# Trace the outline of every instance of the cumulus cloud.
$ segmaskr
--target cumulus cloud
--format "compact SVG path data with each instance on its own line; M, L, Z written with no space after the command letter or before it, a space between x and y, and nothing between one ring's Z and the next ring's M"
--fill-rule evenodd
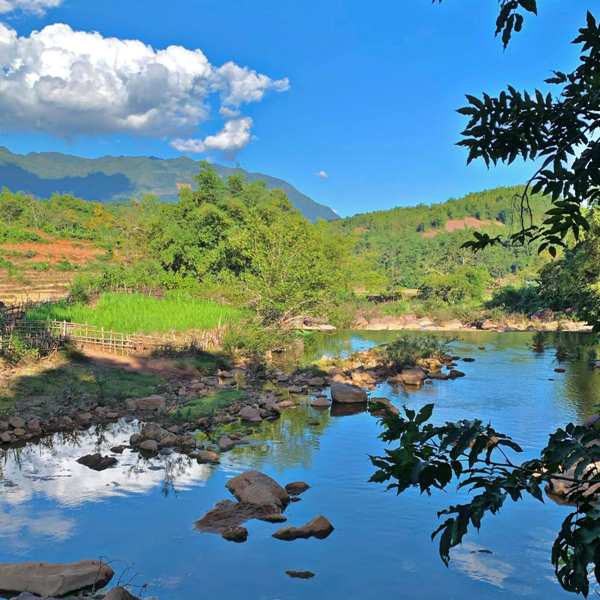
M234 154L246 146L251 141L251 135L252 119L248 117L238 119L234 119L226 122L224 128L217 134L208 136L202 140L198 139L176 139L172 141L172 146L182 152L203 153L209 151L219 151L226 154Z
M57 7L62 4L63 0L0 0L0 14L8 13L19 10L31 13L38 15L42 15L49 9Z
M316 173L316 174L319 178L323 179L327 179L329 176L327 172L323 170L321 170Z
M224 118L238 116L240 105L261 100L268 91L282 92L290 87L287 79L276 80L245 67L229 62L220 67L214 67L200 49L192 50L173 45L159 51L140 41L103 37L100 33L76 31L66 24L50 25L27 36L19 36L15 30L0 22L0 129L21 131L35 130L61 136L104 134L122 132L171 138L192 137L195 129L209 117L211 97L218 98ZM228 120L222 131L201 141L205 149L234 151L249 143L252 120L247 117Z

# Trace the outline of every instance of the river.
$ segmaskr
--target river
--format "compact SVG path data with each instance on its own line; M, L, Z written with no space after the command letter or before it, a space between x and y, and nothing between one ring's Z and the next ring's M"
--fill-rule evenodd
M74 462L79 456L126 442L137 424L123 422L76 436L57 435L41 443L0 454L0 562L35 561L65 562L98 557L110 562L117 574L112 583L130 583L139 595L167 600L194 598L255 600L415 598L423 599L502 598L568 598L556 582L550 562L550 547L567 510L548 500L543 504L529 498L515 505L509 501L500 515L485 517L481 533L471 533L463 546L454 550L449 568L445 568L429 535L438 524L436 513L461 497L453 491L427 497L411 490L399 496L368 480L373 469L367 456L382 452L378 420L366 413L339 417L304 406L287 412L279 421L264 424L252 443L224 455L220 466L199 465L176 455L145 460L126 450L116 468L97 473ZM555 373L554 338L550 337L544 353L533 353L530 333L464 333L452 343L452 352L475 362L458 362L466 377L453 381L437 381L411 393L381 384L375 394L416 409L433 401L435 421L480 417L521 444L527 456L535 456L545 444L549 433L570 421L582 421L600 402L600 372L591 370L584 358L564 362L565 373ZM312 487L286 510L289 525L299 525L322 513L336 528L326 540L277 541L270 535L279 526L255 520L247 523L249 541L234 545L217 535L195 532L193 523L218 501L230 497L224 486L229 477L251 468L262 470L283 484L302 479ZM314 338L308 345L307 355L342 354L393 339L393 333L351 332ZM315 577L308 580L292 579L285 574L289 570L313 570ZM566 333L560 339L574 349L586 338Z

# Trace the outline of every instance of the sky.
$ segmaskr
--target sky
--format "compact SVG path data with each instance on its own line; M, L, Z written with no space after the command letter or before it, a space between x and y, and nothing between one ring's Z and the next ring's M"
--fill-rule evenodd
M438 202L474 191L524 182L533 171L531 163L486 169L481 163L467 166L465 150L455 146L465 122L454 110L464 104L464 94L497 93L509 83L520 89L540 87L553 69L571 71L577 63L577 47L570 44L594 2L587 0L540 0L540 16L527 18L523 32L515 36L506 52L493 34L498 0L444 0L441 5L422 0L199 0L0 0L0 144L20 153L52 150L91 157L107 155L149 155L167 158L183 155L233 165L283 178L314 199L335 209L341 216L399 206Z

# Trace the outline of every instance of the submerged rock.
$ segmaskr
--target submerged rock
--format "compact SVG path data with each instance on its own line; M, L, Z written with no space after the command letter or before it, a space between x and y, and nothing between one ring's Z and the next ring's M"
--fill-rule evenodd
M286 573L289 577L303 579L309 579L314 577L315 573L308 571L287 570Z
M239 543L246 542L248 535L248 531L245 527L237 526L226 529L227 530L223 531L222 536L225 540L234 542Z
M294 495L294 496L302 494L310 488L309 484L299 481L297 482L292 482L286 485L285 489L289 495Z
M143 441L139 444L139 449L144 452L151 454L155 454L159 451L159 446L158 442L152 439L148 439Z
M107 585L114 575L112 568L103 562L95 560L87 560L76 563L68 564L33 563L0 564L0 590L7 592L30 592L43 597L60 596L94 587L101 588Z
M124 588L119 586L111 590L104 596L103 600L140 600L139 598L132 595L129 591Z
M399 415L399 409L395 406L392 403L389 399L381 397L371 398L369 409L372 415L382 417L388 414L395 415Z
M306 539L312 537L320 539L324 539L330 535L334 529L333 525L323 516L319 516L300 527L288 527L280 529L273 534L275 538L286 541L292 541L296 539Z
M105 456L98 453L94 454L88 455L82 457L77 460L78 463L96 471L102 471L108 468L115 466L118 462L115 457Z
M323 397L318 397L311 401L310 405L314 408L318 408L319 409L324 408L328 408L329 407L331 403L327 398Z
M451 369L448 375L448 378L453 380L454 379L465 377L465 373L461 371L455 369Z
M332 382L331 387L331 395L333 403L345 403L350 404L367 403L368 398L366 392L361 388L351 384L336 382Z

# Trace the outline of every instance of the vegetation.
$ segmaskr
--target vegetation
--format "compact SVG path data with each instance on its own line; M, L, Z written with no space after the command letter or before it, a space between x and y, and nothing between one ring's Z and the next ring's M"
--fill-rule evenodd
M65 401L76 402L82 399L92 399L101 404L115 400L120 401L132 397L143 397L157 392L163 382L158 375L133 372L96 363L63 352L49 363L41 363L18 377L5 389L0 394L0 405L7 407L20 400L43 396L48 402L61 403Z
M174 418L189 422L197 420L198 418L212 416L229 405L243 398L244 393L237 390L222 390L193 400L178 408L173 415Z
M102 293L94 304L60 302L34 307L27 312L26 318L30 320L64 320L77 323L85 323L124 333L153 333L173 331L179 332L196 329L210 329L240 320L244 315L241 310L211 301L197 298L183 292L166 292L163 298L157 298L137 293Z
M449 507L438 514L448 518L433 532L432 537L438 537L440 556L446 565L450 560L450 549L460 544L471 527L479 529L485 515L498 513L508 499L519 501L526 495L543 502L543 485L554 480L570 484L569 502L575 507L564 520L552 549L552 561L558 581L565 590L587 595L589 591L588 575L597 564L600 547L600 516L596 504L596 497L587 490L600 480L597 467L590 467L600 460L600 447L596 444L599 430L570 424L552 434L547 447L543 449L539 458L519 463L513 455L523 451L511 438L476 419L436 426L429 422L435 405L428 404L418 412L405 408L403 416L386 415L383 419L386 428L380 437L386 442L398 444L382 456L370 458L377 469L370 480L380 483L391 481L388 486L399 494L412 487L429 494L434 490L444 490L452 483L472 494L468 502Z
M448 341L431 335L413 335L405 334L400 336L393 342L384 346L384 352L387 359L391 364L398 368L412 366L416 365L419 359L434 358L441 358L447 354L448 346Z

